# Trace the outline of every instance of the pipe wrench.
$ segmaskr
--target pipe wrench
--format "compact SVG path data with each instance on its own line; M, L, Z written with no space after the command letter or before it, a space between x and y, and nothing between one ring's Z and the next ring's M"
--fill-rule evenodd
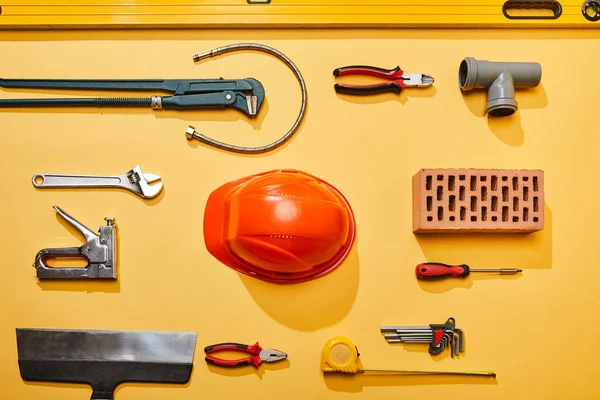
M154 95L150 97L130 97L60 98L8 99L0 99L0 107L129 107L150 107L155 110L168 109L179 109L183 110L209 108L231 107L239 110L249 116L256 116L265 98L265 92L261 83L254 78L238 79L220 79L166 79L112 80L108 79L96 80L91 79L73 80L45 79L0 79L0 87L9 88L87 90L164 92L171 93L171 96Z

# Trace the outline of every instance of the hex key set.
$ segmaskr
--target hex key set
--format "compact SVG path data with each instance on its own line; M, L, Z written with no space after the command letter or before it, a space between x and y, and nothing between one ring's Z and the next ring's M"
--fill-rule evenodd
M429 344L429 353L432 355L440 355L445 349L449 347L451 356L453 357L464 351L464 335L462 329L456 326L455 319L451 317L443 324L431 324L427 326L383 326L380 328L387 342L391 344L398 343L422 343Z

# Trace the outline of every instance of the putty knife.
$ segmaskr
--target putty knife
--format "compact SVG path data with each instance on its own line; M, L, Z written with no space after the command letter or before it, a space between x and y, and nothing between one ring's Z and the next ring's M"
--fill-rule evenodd
M23 380L81 383L87 383L93 387L92 400L113 400L115 387L124 382L187 383L191 375L197 333L179 332L124 331L88 330L28 329L16 329L20 373Z

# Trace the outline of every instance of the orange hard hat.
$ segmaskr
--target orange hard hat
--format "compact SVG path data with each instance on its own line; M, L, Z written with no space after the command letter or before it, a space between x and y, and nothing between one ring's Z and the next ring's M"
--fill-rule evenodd
M274 170L233 181L218 188L209 197L204 216L204 236L207 250L221 262L240 272L266 281L286 283L302 282L323 276L338 267L348 255L355 238L355 219L349 203L337 189L320 179L298 170Z

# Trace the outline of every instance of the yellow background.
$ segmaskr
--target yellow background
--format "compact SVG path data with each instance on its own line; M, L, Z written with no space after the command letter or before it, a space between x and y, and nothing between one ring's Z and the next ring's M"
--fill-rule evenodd
M496 399L598 399L598 310L600 306L596 227L598 223L598 82L600 35L597 31L402 31L236 30L224 31L0 32L1 78L258 78L266 88L267 100L257 119L251 121L235 110L181 112L120 109L0 110L3 191L1 212L4 271L0 284L0 341L2 398L87 399L92 391L83 385L22 382L18 372L15 327L198 331L194 373L188 385L124 384L117 390L116 399L274 399L429 398ZM237 274L213 258L204 247L202 229L204 205L210 192L227 181L276 168L296 168L315 175L336 186L349 200L357 217L358 239L349 258L336 272L315 281L289 286L271 284ZM546 229L530 235L412 235L411 177L422 167L539 168L545 171ZM116 218L119 236L119 279L115 282L38 282L31 266L38 249L81 245L80 236L57 217L51 206L58 205L95 231L107 215ZM537 61L543 65L542 83L537 89L517 92L520 109L513 117L489 121L484 115L485 93L461 94L457 81L458 64L466 56L495 61ZM297 135L283 148L261 156L243 156L222 152L184 139L189 122L204 134L238 144L259 145L277 139L296 119L300 98L297 82L289 70L273 57L259 53L236 53L194 64L191 56L224 44L251 41L272 45L295 61L306 79L309 100L306 119ZM346 335L357 344L366 368L494 370L498 378L323 376L319 369L321 347L334 335ZM436 80L433 88L362 98L335 95L332 69L353 64L368 64L391 69L399 64L406 72L431 74ZM35 190L30 181L34 173L121 174L137 165L164 178L165 191L151 202L120 190ZM425 345L388 345L379 332L379 325L420 325L443 322L452 315L466 334L466 353L455 360L445 354L431 358ZM225 340L253 344L257 339L263 346L288 352L288 361L254 368L227 370L205 366L203 347ZM515 267L525 269L521 277L480 277L422 284L415 279L413 266L426 260L469 264L475 268ZM3 90L0 98L47 96L57 92Z

